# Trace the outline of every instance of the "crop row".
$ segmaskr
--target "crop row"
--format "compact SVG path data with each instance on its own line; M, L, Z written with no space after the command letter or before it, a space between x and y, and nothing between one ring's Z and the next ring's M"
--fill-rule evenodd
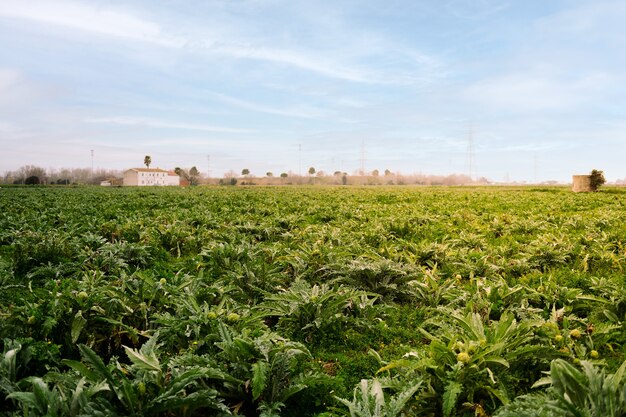
M351 415L499 416L517 415L622 415L626 410L625 348L626 344L626 230L625 193L617 189L577 196L562 189L444 188L275 188L109 189L81 188L2 188L0 198L0 334L3 356L0 366L0 412L9 415ZM566 414L590 409L597 414Z

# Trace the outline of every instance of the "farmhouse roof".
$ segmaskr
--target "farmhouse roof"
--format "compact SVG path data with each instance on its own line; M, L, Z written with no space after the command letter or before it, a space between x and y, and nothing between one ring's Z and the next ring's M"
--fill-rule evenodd
M160 172L167 173L168 171L158 168L149 169L147 168L130 168L132 169L128 169L126 172L130 171L141 172Z

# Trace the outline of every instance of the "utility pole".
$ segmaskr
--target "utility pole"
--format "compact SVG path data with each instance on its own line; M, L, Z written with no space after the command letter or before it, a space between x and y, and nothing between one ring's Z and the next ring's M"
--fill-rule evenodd
M468 131L468 147L467 151L468 169L468 175L471 182L473 175L474 153L474 136L473 125L471 122Z
M300 178L301 176L301 144L299 144L298 147L298 153L299 151L298 160L298 174Z
M360 157L360 165L361 181L363 185L365 182L365 141L366 140L362 139Z

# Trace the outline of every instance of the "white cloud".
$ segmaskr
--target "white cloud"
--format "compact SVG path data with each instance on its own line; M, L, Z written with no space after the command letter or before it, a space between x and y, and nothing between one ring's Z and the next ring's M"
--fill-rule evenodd
M106 118L89 118L84 121L88 123L93 123L117 125L142 126L142 127L159 128L171 129L190 130L224 133L251 133L255 131L248 129L234 128L202 124L193 124L187 123L169 122L157 119L149 118L125 117L108 117Z
M183 35L174 34L159 23L146 19L129 10L96 4L63 0L53 2L42 0L31 0L17 2L0 2L0 18L22 19L99 36L149 43L170 48L185 49L204 55L221 55L233 58L262 61L289 66L334 79L359 83L399 85L422 83L433 76L432 69L438 65L435 59L410 49L401 47L374 35L366 36L368 43L352 32L353 28L345 29L335 35L350 43L337 51L335 45L314 45L307 47L296 45L277 46L286 42L272 36L255 37L254 29L247 35L232 25L256 27L256 22L245 20L241 21L228 14L223 14L224 22L210 22L221 30L203 28L191 25L182 31L175 30ZM402 65L389 68L379 68L374 64L359 64L360 59L374 62L390 60ZM181 21L170 21L169 28L177 28L186 23Z
M182 39L165 35L158 24L137 17L130 13L119 10L107 10L98 6L82 3L63 1L53 1L30 0L28 1L10 1L0 2L0 17L28 20L101 35L158 44L164 46L180 46L184 43Z
M258 112L281 116L301 118L309 119L325 117L327 113L315 108L304 108L304 109L296 107L291 109L278 108L240 99L219 93L211 93L211 95L221 101L241 108Z
M481 149L481 153L506 152L542 152L558 150L573 149L577 148L579 144L576 144L571 141L552 141L550 142L541 142L507 145L500 147L489 145L491 146L486 146Z
M446 7L454 16L465 19L480 19L489 17L502 11L509 7L509 2L500 0L450 0L446 3Z
M289 65L331 78L359 83L385 85L406 85L427 83L436 77L432 70L436 61L416 53L407 54L395 48L390 48L377 54L350 57L354 61L364 60L370 63L366 64L345 63L335 58L320 54L286 49L239 47L232 45L218 48L217 52L223 52L236 57L269 61ZM380 67L380 60L391 62L391 66L385 67L385 63ZM408 63L408 66L402 65Z
M335 105L345 107L357 109L361 109L367 107L368 103L362 100L359 100L347 97L342 97L340 96L335 98L330 97L330 101Z
M329 62L324 56L287 49L271 48L255 45L248 45L233 43L223 43L217 44L207 43L206 47L208 51L242 59L247 59L267 61L291 66L323 75L332 78L355 82L366 83L374 83L378 81L370 74L368 74L362 69L341 64L337 62Z
M583 35L586 38L606 38L604 39L616 38L624 40L625 34L623 30L623 23L626 16L626 3L620 0L598 0L591 2L585 2L575 7L569 8L539 20L538 26L549 33L563 33Z
M609 75L600 73L590 74L574 79L570 79L565 76L552 75L547 73L534 73L529 71L522 73L512 73L481 80L468 86L462 93L462 97L466 100L504 111L531 111L564 110L591 103L603 92L610 87L612 80Z

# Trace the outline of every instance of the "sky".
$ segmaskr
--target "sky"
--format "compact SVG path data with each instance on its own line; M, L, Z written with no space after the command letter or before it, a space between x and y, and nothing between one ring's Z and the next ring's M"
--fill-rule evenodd
M46 168L85 167L94 167L120 170L142 166L145 154L151 156L154 168L194 167L215 178L247 168L254 175L288 172L305 174L312 165L317 171L354 173L360 169L439 175L458 173L500 181L571 181L571 175L602 169L609 182L626 177L626 2L619 0L440 0L117 0L0 0L0 173L30 164Z

